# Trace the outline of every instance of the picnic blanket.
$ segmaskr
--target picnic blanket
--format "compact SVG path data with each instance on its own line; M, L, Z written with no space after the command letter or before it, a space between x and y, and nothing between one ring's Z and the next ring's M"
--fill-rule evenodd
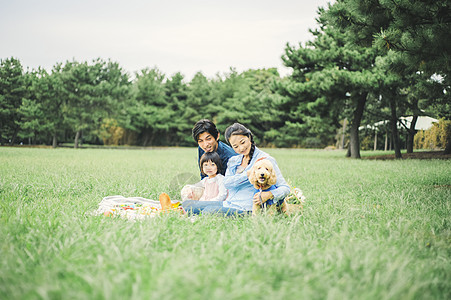
M157 216L162 211L160 201L137 197L126 197L119 195L114 196L108 196L102 199L97 209L92 214L96 216L117 217L132 220L140 220ZM293 211L295 212L302 209L305 202L305 197L300 189L292 187L289 195L285 199ZM171 200L172 206L175 209L181 209L181 201L175 200Z
M133 220L138 220L157 216L161 210L161 206L159 201L144 198L140 197L126 197L119 195L114 196L108 196L102 199L97 210L92 214L97 216L118 217ZM173 208L177 208L182 203L179 201L171 201Z

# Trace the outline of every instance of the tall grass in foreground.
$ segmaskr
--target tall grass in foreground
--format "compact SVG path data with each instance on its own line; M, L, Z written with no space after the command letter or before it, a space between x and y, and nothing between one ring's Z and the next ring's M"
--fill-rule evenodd
M103 197L111 195L136 196L157 199L160 192L168 192L174 199L183 180L198 180L196 149L176 148L145 150L112 150L32 149L0 148L0 299L273 299L451 299L451 161L377 161L344 159L343 152L267 149L276 159L285 178L293 185L302 189L308 200L302 214L290 218L261 216L236 219L202 215L193 222L188 218L173 214L138 222L89 216Z

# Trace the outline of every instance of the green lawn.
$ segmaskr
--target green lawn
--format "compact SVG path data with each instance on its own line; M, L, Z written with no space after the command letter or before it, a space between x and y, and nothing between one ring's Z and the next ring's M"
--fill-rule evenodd
M173 198L177 197L181 182L187 178L198 179L195 148L166 148L147 150L55 149L0 148L0 299L451 299L451 160L407 160L395 161L353 160L344 158L344 152L289 149L265 149L275 157L284 176L291 184L302 189L307 198L303 214L289 218L261 216L236 219L202 215L193 222L188 218L172 214L136 222L89 215L103 198L110 195L137 196L156 199L161 192L168 192Z

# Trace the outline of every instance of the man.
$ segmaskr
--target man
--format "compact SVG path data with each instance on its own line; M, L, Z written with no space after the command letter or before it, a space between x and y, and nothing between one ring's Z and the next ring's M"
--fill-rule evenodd
M213 122L207 119L202 119L196 123L192 130L192 135L194 139L198 144L198 163L202 155L206 152L217 152L221 159L222 166L221 173L224 176L226 170L228 161L231 156L237 155L231 147L223 142L219 141L220 134ZM202 179L207 175L203 175L201 171L201 177Z

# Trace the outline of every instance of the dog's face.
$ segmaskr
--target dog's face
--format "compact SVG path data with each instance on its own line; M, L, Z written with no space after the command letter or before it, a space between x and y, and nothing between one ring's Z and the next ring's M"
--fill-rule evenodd
M275 184L277 180L275 172L272 163L267 159L262 159L264 160L257 161L249 172L248 174L249 180L257 189L266 189Z

